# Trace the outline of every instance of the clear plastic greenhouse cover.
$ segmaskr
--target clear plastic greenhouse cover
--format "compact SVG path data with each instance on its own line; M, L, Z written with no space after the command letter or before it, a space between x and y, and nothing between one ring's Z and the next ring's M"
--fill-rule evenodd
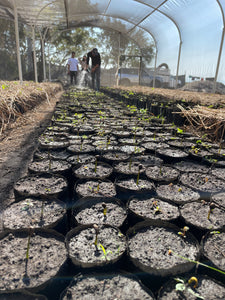
M225 46L223 42L225 21L224 13L225 9L225 0L0 0L0 18L14 18L14 4L17 8L19 22L31 25L51 28L56 26L59 30L83 26L91 26L112 29L128 36L135 40L140 48L145 48L144 40L140 38L140 31L151 40L155 43L157 59L156 65L165 63L169 66L172 74L186 74L193 75L197 74L201 77L215 77L218 72L217 81L225 83Z

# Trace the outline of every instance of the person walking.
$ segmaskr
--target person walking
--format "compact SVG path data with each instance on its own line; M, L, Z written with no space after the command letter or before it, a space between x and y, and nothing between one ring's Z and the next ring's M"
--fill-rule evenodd
M95 48L87 54L87 67L89 67L89 61L91 57L92 63L91 71L92 83L92 88L98 91L99 91L100 87L100 72L101 58L99 53L97 49L98 48ZM96 81L96 86L95 84Z
M71 85L73 84L73 80L74 78L74 83L76 86L77 82L77 74L79 70L78 61L75 57L75 52L72 52L72 54L71 58L68 59L67 68L68 66L68 73L70 76Z

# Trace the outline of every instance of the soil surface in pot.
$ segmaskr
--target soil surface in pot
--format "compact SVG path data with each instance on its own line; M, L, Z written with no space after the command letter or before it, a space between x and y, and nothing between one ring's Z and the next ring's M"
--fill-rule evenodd
M68 233L66 237L69 256L75 264L84 267L103 266L116 261L126 250L126 241L125 237L116 227L112 227L107 225L98 225L97 240L96 237L96 230L91 226L85 225L81 225Z
M147 167L145 172L147 177L152 180L160 182L165 182L170 183L176 180L177 180L178 177L180 173L179 171L171 167L167 166L153 166L151 167Z
M170 201L177 204L181 204L194 201L199 199L200 198L200 194L197 192L192 190L192 189L180 184L175 184L171 183L167 185L161 185L157 186L156 190L157 194L160 198L165 200Z
M78 178L92 178L103 179L110 176L112 174L113 170L113 168L108 164L100 162L97 162L97 164L93 163L83 164L82 165L75 168L73 170L74 175Z
M195 172L191 172L193 173L185 173L181 175L180 180L181 183L198 191L210 193L214 193L219 192L223 190L225 185L225 180L220 179L210 174L203 174Z
M173 160L180 160L188 157L189 155L188 153L177 148L167 147L169 148L160 148L156 149L156 153L161 157L164 159L169 160L167 161Z
M225 239L225 233L223 229L223 232L214 231L209 233L204 239L203 237L203 254L218 268L224 271L225 271L225 255L224 251Z
M45 174L47 175L43 175L25 176L18 180L14 187L15 195L15 196L24 197L52 197L57 198L58 195L66 190L68 185L66 179L60 176L56 175L50 175Z
M145 167L139 163L140 162L130 160L130 161L125 162L121 162L113 165L114 169L114 171L120 174L133 175L138 175L138 173L143 174L145 170Z
M138 184L137 183L137 179L135 178L118 178L120 179L116 180L115 184L118 190L122 191L123 192L148 192L153 191L155 187L153 182L143 179L139 179Z
M62 175L64 174L71 169L71 164L68 163L68 162L57 160L47 159L43 159L45 160L31 162L28 166L28 169L30 173L45 173L62 174Z
M199 248L196 240L191 236L182 237L179 233L179 228L176 232L175 228L152 226L144 225L148 222L141 222L136 226L132 227L129 231L130 234L128 238L128 250L129 256L135 265L146 271L156 275L165 276L184 272L186 267L190 268L190 263L174 254L169 254L170 249L179 255L187 259L196 260L199 255ZM144 224L142 229L142 223Z
M75 187L75 191L78 196L81 197L88 197L86 196L95 197L101 197L103 196L108 197L112 197L116 196L116 190L115 186L112 181L106 180L89 180L85 181L81 180L78 180L76 183Z
M146 220L151 220L158 219L168 221L176 219L180 216L180 214L177 206L153 197L153 198L142 199L140 198L132 197L132 198L129 202L128 206L129 210L133 212L136 215Z
M0 293L0 300L49 300L43 295L33 294L25 291L23 292L12 292L8 291L10 292Z
M155 298L150 291L147 292L145 288L136 280L120 275L108 277L101 275L100 278L96 277L85 277L76 279L70 284L69 288L65 290L61 296L60 300L77 299L81 299L104 300L109 299L132 300L136 299L147 300L154 300Z
M212 279L198 274L190 274L187 278L187 276L179 278L179 280L183 280L184 284L181 286L184 286L183 291L176 290L176 286L179 282L174 279L171 280L164 285L160 291L159 294L158 300L195 300L199 299L214 300L221 300L225 299L225 287ZM196 288L194 288L188 284L188 280L193 277L197 278L198 284ZM195 295L190 291L190 287L195 294ZM199 297L196 297L198 293Z
M54 225L60 221L66 213L66 209L64 203L58 200L40 200L29 198L15 203L14 203L5 209L3 216L3 228L12 230L16 229L35 228L49 228L54 227Z
M94 163L95 161L96 160L94 155L86 154L81 154L79 155L73 155L69 157L68 158L67 160L73 167L79 164L90 163Z
M176 168L180 171L185 172L197 172L205 174L204 173L209 173L209 167L203 164L198 163L193 161L180 161L182 162L175 163L174 166Z
M210 206L210 202L207 202L203 200L201 201L197 201L190 203L184 204L180 209L181 215L184 219L186 223L191 224L201 229L206 230L215 229L213 230L219 229L225 227L225 220L224 215L225 209L222 209L216 206L215 207L211 209Z
M0 273L5 275L0 277L0 290L10 290L26 288L28 289L33 288L37 288L45 283L56 275L66 260L67 255L63 236L58 234L54 231L46 230L40 230L30 235L30 243L28 243L29 239L29 231L23 231L10 233L0 239L0 246L1 250L0 255Z
M73 208L73 214L78 224L89 224L93 223L98 224L107 224L112 225L117 227L121 227L125 220L127 216L126 210L123 204L117 199L113 198L101 197L97 198L85 197L76 202Z

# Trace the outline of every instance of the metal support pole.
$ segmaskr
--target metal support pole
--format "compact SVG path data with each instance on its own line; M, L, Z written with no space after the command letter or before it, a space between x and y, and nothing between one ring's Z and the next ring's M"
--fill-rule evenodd
M48 44L48 56L49 70L49 80L51 83L51 66L50 53L50 44Z
M35 80L36 84L38 82L37 69L37 63L36 56L35 41L35 28L36 27L32 26L32 35L33 49L33 53L34 69Z
M45 57L44 44L46 33L47 35L48 28L46 28L43 35L42 34L40 30L39 30L41 41L42 50L43 66L43 80L45 83L46 79L46 72Z
M45 61L45 57L44 44L44 40L45 39L41 38L42 49L42 53L43 65L43 80L45 83L46 79L46 72Z
M141 85L141 74L142 60L142 56L138 57L140 58L139 69L139 85Z
M118 54L117 69L116 75L117 73L116 83L117 88L119 84L119 74L118 73L120 65L120 50L121 38L121 34L119 31L118 46L119 49Z
M217 63L216 71L213 85L213 93L215 93L216 89L216 85L219 69L221 57L223 46L225 31L225 27L223 27L223 29L222 34L220 47L219 52Z
M179 71L180 59L181 53L182 41L180 41L179 48L178 59L177 66L176 75L175 88L177 88L178 84L178 77Z
M157 55L158 51L156 49L155 60L154 72L153 83L153 88L155 88L155 83L156 71L157 59Z
M14 8L14 20L15 28L16 42L17 58L18 67L19 77L19 78L21 85L23 81L22 70L21 60L20 53L19 36L18 17L18 16L16 4L15 0L13 0Z

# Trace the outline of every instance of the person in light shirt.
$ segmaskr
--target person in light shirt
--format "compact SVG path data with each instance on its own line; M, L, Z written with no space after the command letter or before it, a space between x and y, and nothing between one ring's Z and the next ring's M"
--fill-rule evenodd
M75 57L75 52L72 52L72 54L71 58L68 59L67 68L68 66L68 73L70 76L71 81L71 85L73 84L73 80L74 78L74 83L76 86L77 82L77 74L79 70L78 61Z

